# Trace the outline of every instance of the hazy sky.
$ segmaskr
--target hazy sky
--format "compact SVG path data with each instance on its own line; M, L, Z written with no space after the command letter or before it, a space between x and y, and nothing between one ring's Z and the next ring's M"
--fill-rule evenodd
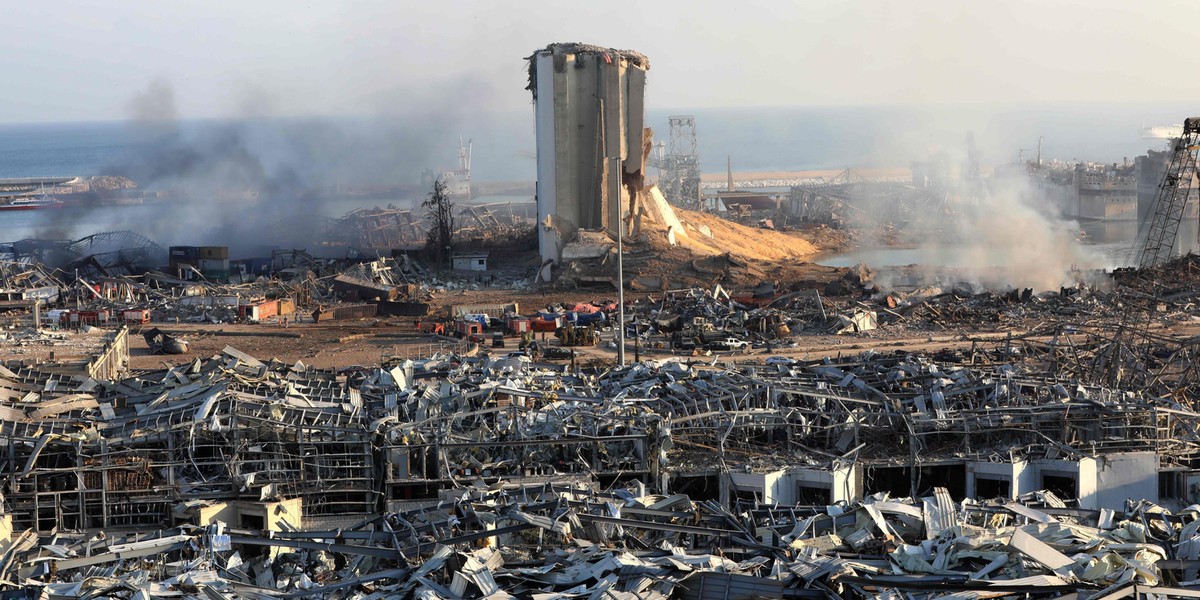
M180 117L268 114L416 113L449 103L508 110L528 106L523 58L548 43L577 41L640 50L652 59L647 102L651 108L747 106L1088 102L1180 102L1200 97L1200 55L1193 46L1200 2L1156 0L855 1L843 0L700 2L357 1L256 0L188 2L28 2L1 0L5 24L0 37L0 60L8 84L0 99L0 122L122 119L129 116L131 99L157 79L173 88Z

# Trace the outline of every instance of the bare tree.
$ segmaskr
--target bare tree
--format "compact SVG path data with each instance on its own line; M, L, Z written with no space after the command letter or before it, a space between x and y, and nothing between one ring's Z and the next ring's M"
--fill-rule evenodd
M425 249L427 254L440 269L450 262L455 228L453 211L454 207L448 194L446 185L440 178L434 181L434 189L422 204L429 224Z

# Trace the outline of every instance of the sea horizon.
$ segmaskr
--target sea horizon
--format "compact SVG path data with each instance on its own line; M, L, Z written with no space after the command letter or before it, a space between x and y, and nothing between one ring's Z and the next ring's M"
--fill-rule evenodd
M345 180L384 184L417 183L425 170L441 171L458 167L459 138L472 141L472 172L475 182L528 181L535 179L533 111L514 110L475 114L429 115L425 118L356 116L203 117L155 122L106 120L0 123L0 177L136 174L145 163L161 159L163 146L200 160L220 154L251 162L267 176L296 177L305 185ZM1042 159L1120 162L1164 145L1166 141L1141 139L1142 126L1180 124L1189 113L1177 103L1076 104L989 105L751 107L647 109L645 123L654 130L654 142L670 152L667 116L686 113L695 117L697 146L702 172L725 172L727 158L735 171L795 171L852 168L900 168L935 156L964 157L967 135L972 133L985 166L1014 163L1021 156L1035 158L1040 140ZM150 169L152 177L172 176L195 165L164 164Z

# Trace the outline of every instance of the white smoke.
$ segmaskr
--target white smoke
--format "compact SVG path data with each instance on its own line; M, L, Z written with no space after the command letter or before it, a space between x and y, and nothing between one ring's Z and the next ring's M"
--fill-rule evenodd
M1042 291L1075 285L1085 271L1107 267L1107 259L1101 251L1081 241L1078 223L1059 216L1056 206L1045 204L1045 198L1033 190L1028 179L991 179L987 196L976 204L960 206L949 219L950 243L932 240L927 249L943 264L960 265L961 279L991 289L1019 287Z

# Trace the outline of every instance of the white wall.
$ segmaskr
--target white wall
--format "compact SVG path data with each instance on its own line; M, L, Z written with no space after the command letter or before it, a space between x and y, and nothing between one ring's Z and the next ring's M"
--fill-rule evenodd
M1158 503L1158 456L1152 451L1104 455L1097 463L1096 480L1096 507L1122 510L1126 499L1144 499Z
M834 471L833 491L832 498L833 502L845 501L852 502L862 500L864 490L862 469L860 465L856 463Z
M454 270L477 271L483 272L487 270L486 262L486 258L474 257L456 257L452 259L452 266ZM483 264L479 264L481 260Z
M545 226L551 216L557 212L556 152L554 118L554 84L553 57L548 54L539 54L536 58L537 95L538 99L535 105L535 114L537 162L537 174L536 191L537 197L539 245L542 260L559 260L559 241L555 231Z

